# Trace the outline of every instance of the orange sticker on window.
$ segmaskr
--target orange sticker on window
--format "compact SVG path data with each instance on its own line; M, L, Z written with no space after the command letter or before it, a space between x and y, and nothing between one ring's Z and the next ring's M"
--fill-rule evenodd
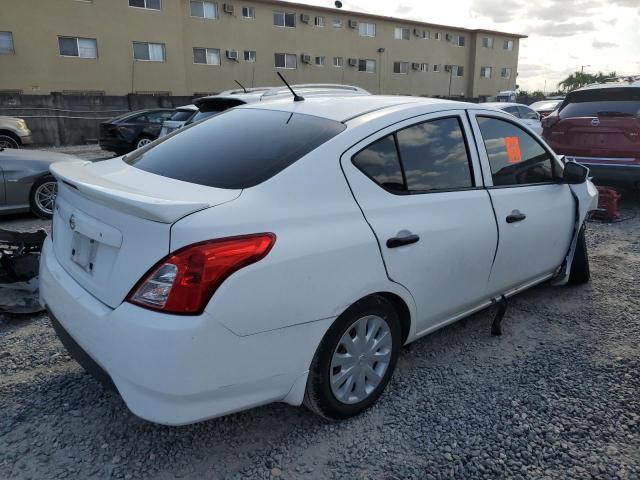
M508 164L514 164L518 163L522 161L521 152L519 142L519 138L516 136L512 137L504 137L504 140L507 154Z

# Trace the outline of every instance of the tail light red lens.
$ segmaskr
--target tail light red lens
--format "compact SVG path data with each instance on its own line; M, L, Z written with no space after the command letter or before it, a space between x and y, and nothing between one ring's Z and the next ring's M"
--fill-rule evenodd
M142 278L127 297L127 301L142 307L167 313L194 315L201 314L214 292L233 273L264 258L275 244L276 236L271 233L257 234L213 240L195 244L182 248L157 264Z

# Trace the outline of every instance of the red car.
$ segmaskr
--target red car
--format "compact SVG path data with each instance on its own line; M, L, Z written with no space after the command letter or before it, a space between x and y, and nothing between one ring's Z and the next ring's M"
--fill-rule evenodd
M544 138L557 154L563 155L589 167L597 184L616 184L640 188L640 80L629 83L615 83L590 86L569 93L559 108L542 120Z

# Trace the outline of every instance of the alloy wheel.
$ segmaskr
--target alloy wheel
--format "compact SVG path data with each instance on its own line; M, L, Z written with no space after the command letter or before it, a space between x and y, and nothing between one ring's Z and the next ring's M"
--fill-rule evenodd
M137 146L138 149L143 147L151 143L153 141L147 138L143 138L139 140L138 139Z
M341 337L331 359L330 380L331 391L338 401L345 404L353 404L361 402L369 396L382 381L390 362L392 354L392 336L388 323L382 318L375 315L370 315L361 318L354 322Z
M57 182L53 181L49 182L46 182L42 184L36 189L34 197L36 205L41 211L49 215L53 215L53 210L57 193Z

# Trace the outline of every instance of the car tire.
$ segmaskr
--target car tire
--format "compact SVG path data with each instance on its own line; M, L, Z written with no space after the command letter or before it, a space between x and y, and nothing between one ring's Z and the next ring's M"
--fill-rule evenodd
M19 139L15 136L11 134L7 133L0 133L0 148L10 148L17 149L21 148L21 143Z
M574 257L572 264L568 283L572 285L578 285L588 283L590 279L590 268L586 242L585 235L585 227L583 226L579 232Z
M141 136L136 140L135 145L135 149L139 149L144 147L154 141L151 137L145 136Z
M401 329L398 314L391 303L380 295L372 295L355 303L339 316L326 333L317 350L310 367L304 400L305 407L328 420L339 420L348 418L362 413L375 403L388 383L394 370L401 346ZM365 341L359 344L359 338Z
M40 218L51 219L53 215L53 210L55 202L55 197L57 193L57 180L51 175L46 175L35 182L32 187L30 192L29 201L31 211Z

